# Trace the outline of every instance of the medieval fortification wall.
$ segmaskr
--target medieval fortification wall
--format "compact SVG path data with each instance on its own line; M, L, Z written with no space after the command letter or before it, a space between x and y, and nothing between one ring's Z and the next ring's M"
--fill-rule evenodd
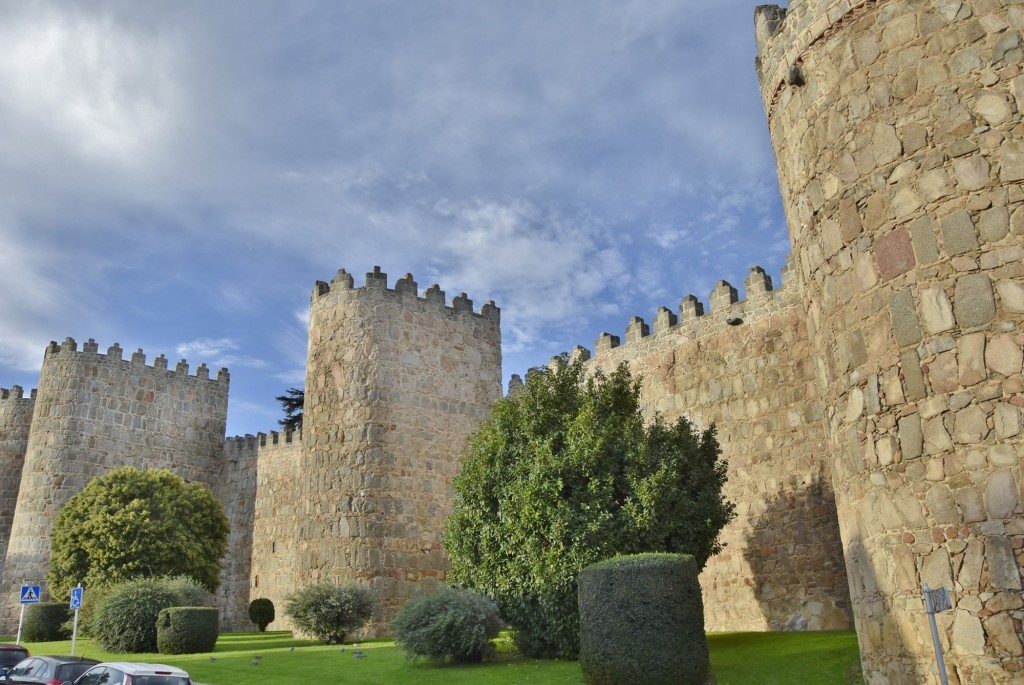
M4 388L0 389L0 580L4 575L4 565L20 484L21 474L28 442L36 392L32 391L29 398L25 398L23 388L14 385L11 389Z
M486 416L501 392L500 312L490 301L476 313L464 292L446 306L444 292L434 285L419 298L416 281L408 274L388 290L387 276L377 268L366 276L366 287L354 288L352 276L341 269L330 285L318 281L311 302L295 557L296 585L332 578L365 578L377 591L383 610L377 626L417 589L443 578L446 565L439 538L451 504L451 479L458 469L466 437Z
M738 302L738 292L723 280L710 295L710 312L692 294L684 297L677 316L662 306L654 320L653 335L644 320L634 316L626 331L626 344L619 346L619 338L603 333L590 363L609 371L624 361L643 378L642 401L648 416L657 411L671 421L683 415L704 428L714 422L724 457L730 462L725 494L737 506L737 519L723 531L724 552L712 558L701 577L708 630L849 629L852 621L832 489L824 447L821 402L814 376L814 352L807 337L802 300L787 271L784 276L785 287L775 291L766 272L755 266L745 282L746 299Z
M951 683L1007 685L1024 678L1024 507L1024 376L1024 4L1008 0L794 0L788 9L765 5L756 10L757 65L794 255L778 291L758 268L747 279L745 301L724 281L712 292L709 312L690 295L676 313L659 309L651 332L642 318L630 321L624 345L608 334L599 339L591 363L606 369L624 361L643 376L645 410L717 425L739 519L725 531L726 551L710 562L702 578L710 630L833 628L855 619L867 683L872 685L937 682L920 584L950 588L955 609L937 616ZM125 362L116 346L102 356L91 341L78 353L73 340L48 348L36 399L0 396L0 465L22 468L14 517L0 508L0 544L11 516L3 581L6 607L17 584L45 573L48 525L59 506L92 477L120 464L166 467L210 484L227 505L234 530L222 594L229 625L240 625L243 604L260 595L279 602L290 589L321 579L362 579L377 590L385 605L375 628L408 596L444 577L440 537L464 440L500 394L500 316L491 302L476 312L465 294L447 303L436 285L420 296L410 275L390 288L377 268L359 289L343 269L330 284L318 282L311 300L304 432L223 440L228 378L168 371L162 357L150 368L140 353ZM4 471L5 502L16 478Z
M226 422L228 375L224 369L212 380L204 364L191 376L184 360L170 371L162 354L148 367L141 349L125 361L116 343L103 355L91 339L80 350L70 337L60 345L53 343L46 349L25 450L18 497L7 550L2 590L4 625L16 624L19 587L24 580L37 581L44 579L49 555L48 531L59 508L91 480L117 466L132 465L142 468L168 468L186 479L216 484Z
M817 353L825 436L866 679L870 683L935 683L931 637L921 597L921 583L951 588L955 610L938 616L952 683L1020 683L1024 673L1021 626L1024 519L1021 508L1024 386L1021 375L1024 313L1024 75L1024 4L1003 0L793 0L788 10L762 6L756 14L759 72L811 342Z

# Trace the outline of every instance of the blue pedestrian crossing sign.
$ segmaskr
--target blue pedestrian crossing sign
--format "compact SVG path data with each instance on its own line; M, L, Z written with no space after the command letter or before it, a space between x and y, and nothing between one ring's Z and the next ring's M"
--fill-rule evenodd
M82 605L83 591L84 589L80 587L72 588L70 602L70 609L80 609Z
M21 587L20 604L34 604L40 602L41 586L37 585L24 585Z

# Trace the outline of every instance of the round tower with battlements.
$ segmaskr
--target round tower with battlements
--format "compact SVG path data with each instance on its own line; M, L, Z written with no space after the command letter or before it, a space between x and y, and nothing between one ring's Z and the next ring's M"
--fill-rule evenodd
M369 631L380 630L398 606L415 592L444 578L447 562L441 547L441 533L451 506L451 480L457 471L468 434L489 415L490 407L501 394L500 318L498 308L488 301L477 313L464 293L446 305L444 292L434 285L420 296L412 276L407 274L388 289L387 276L375 267L361 287L354 287L353 277L342 269L330 284L317 282L311 300L296 539L294 548L295 588L320 580L360 580L375 589L382 610Z
M757 66L811 337L820 353L817 373L824 400L827 444L866 683L939 683L921 585L948 588L954 608L936 616L950 683L1024 683L1022 458L1024 454L1022 355L1024 340L1024 4L1010 0L792 0L788 9L765 5L756 9Z

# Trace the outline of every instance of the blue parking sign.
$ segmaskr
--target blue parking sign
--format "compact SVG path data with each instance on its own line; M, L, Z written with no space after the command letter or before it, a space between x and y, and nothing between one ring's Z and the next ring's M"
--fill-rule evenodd
M41 586L37 585L25 585L21 586L20 604L34 604L40 602Z
M71 593L70 606L71 609L77 609L81 608L82 604L83 593L84 589L80 587L77 587L72 589Z

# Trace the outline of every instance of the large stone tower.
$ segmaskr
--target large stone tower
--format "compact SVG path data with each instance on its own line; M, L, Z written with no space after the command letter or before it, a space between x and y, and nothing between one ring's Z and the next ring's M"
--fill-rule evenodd
M204 364L191 376L184 360L171 370L162 354L148 367L141 349L126 360L116 343L103 355L91 339L80 350L70 337L61 344L52 343L46 350L35 401L16 405L11 398L4 398L6 428L3 444L14 441L13 449L21 447L26 408L31 408L31 430L24 442L24 459L3 574L1 631L17 625L18 590L23 581L40 581L45 577L49 559L49 533L54 517L67 500L79 492L92 478L106 474L111 468L128 465L140 468L168 468L184 478L215 485L221 481L220 459L227 412L228 374L224 369L212 380ZM229 584L247 585L247 578L228 579ZM237 556L241 550L232 549L228 556Z
M1024 386L1021 373L1024 336L1024 74L1024 5L1015 0L793 0L788 10L766 5L756 11L759 75L813 348L820 351L817 374L824 404L827 444L865 676L870 683L938 683L920 585L950 588L955 609L937 616L951 683L1024 683L1022 568L1024 564L1024 515L1021 508Z
M320 579L365 579L380 597L384 620L417 589L444 577L446 563L439 536L451 506L450 481L457 471L467 435L482 421L501 392L500 315L491 301L476 312L464 293L446 305L444 292L434 285L420 297L411 274L397 281L393 290L387 287L387 276L377 268L366 276L366 287L354 288L352 276L341 269L331 284L317 282L311 303L296 538L293 550L296 588Z

